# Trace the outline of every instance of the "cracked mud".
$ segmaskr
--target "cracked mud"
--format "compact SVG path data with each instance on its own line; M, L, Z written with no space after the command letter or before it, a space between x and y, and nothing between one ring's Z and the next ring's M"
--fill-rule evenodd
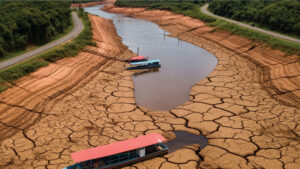
M273 87L283 82L275 83L273 79L286 78L287 73L299 73L299 65L293 61L293 56L288 56L290 64L275 65L280 61L281 52L275 51L269 55L277 53L274 61L265 56L271 49L262 50L259 46L250 50L252 42L224 32L214 31L199 21L189 18L163 11L145 11L141 9L127 9L110 8L113 10L129 14L140 11L134 15L156 22L174 36L179 35L181 39L195 44L214 53L219 61L214 71L206 78L193 86L190 93L190 101L169 111L152 111L136 105L134 97L134 86L131 78L132 72L124 70L126 64L117 60L128 58L133 55L122 43L115 30L111 21L95 16L90 16L95 40L97 47L88 47L76 57L64 59L48 66L16 82L13 87L1 94L0 99L0 135L1 139L0 152L0 168L62 168L73 163L69 153L134 137L143 134L154 132L161 133L169 139L173 139L172 131L179 130L197 134L204 134L208 139L208 146L201 150L198 144L187 146L167 155L142 162L123 168L158 168L162 169L179 168L280 168L300 168L300 128L299 124L300 120L299 108L286 105L297 105L297 93L300 81L295 80L280 89ZM261 81L268 76L259 65L257 61L251 62L246 58L257 59L256 56L264 59L265 67L270 74L269 82ZM281 70L292 64L295 68L296 72L287 72L280 74ZM273 65L277 68L273 75L267 64ZM280 90L286 90L282 95Z

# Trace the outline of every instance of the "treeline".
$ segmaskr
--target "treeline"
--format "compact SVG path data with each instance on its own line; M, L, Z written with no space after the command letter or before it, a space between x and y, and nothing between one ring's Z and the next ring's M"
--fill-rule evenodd
M207 22L211 22L215 21L215 19L211 17L204 15L201 13L199 13L199 8L207 1L203 0L117 0L115 4L116 6L125 7L144 7L151 10L151 9L155 9L168 10L177 13L192 17Z
M36 70L60 59L67 57L76 56L85 46L90 45L95 45L92 39L92 29L91 24L88 17L88 14L82 10L80 10L79 13L84 25L84 30L75 38L71 41L61 46L56 47L38 56L23 62L4 69L0 70L0 92L4 91L11 86L10 84L16 80L32 72L36 71Z
M267 28L281 32L293 35L300 36L300 1L281 1L271 0L267 1L255 0L250 1L244 0L226 1L214 0L209 4L209 9L214 13L218 15L227 17L236 20L254 23Z
M2 57L8 52L21 50L25 49L29 45L39 45L47 42L53 37L58 34L63 33L66 28L71 24L71 18L69 6L70 4L69 2L47 1L35 1L15 2L10 1L6 2L0 2L0 57Z

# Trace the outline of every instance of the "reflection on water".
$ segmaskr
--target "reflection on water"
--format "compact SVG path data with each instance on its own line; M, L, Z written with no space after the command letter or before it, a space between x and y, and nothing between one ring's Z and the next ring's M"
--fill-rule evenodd
M159 68L155 68L153 69L149 69L138 71L133 74L133 76L137 76L142 75L153 72L158 72L159 70Z
M123 38L123 43L129 47L129 49L136 52L139 47L139 54L149 57L150 60L155 59L161 59L161 68L157 71L141 73L137 73L133 77L135 88L135 96L137 104L153 110L169 110L188 101L189 97L190 87L208 75L213 70L217 63L217 59L209 52L203 49L175 38L165 36L166 32L160 28L155 24L148 21L126 17L120 15L108 13L99 10L102 6L86 7L85 9L87 12L113 20L118 33Z

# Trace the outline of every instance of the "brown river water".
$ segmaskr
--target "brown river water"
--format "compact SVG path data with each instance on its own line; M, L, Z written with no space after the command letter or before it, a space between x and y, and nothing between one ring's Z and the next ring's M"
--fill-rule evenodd
M139 55L148 56L150 60L155 59L161 59L161 67L159 70L151 71L143 70L136 73L132 76L135 87L135 99L138 105L146 107L151 110L169 110L189 100L189 94L191 86L205 77L214 69L217 64L217 60L214 55L203 49L194 45L181 41L176 38L166 36L168 33L163 30L157 25L151 22L143 20L127 17L117 14L108 13L100 10L101 6L86 7L85 11L108 19L112 19L117 30L118 35L122 37L123 43L129 47L129 49L135 52L139 49ZM203 148L208 144L207 140L204 136L191 134L183 131L174 131L177 138L167 143L170 153L184 146L194 144L199 144Z

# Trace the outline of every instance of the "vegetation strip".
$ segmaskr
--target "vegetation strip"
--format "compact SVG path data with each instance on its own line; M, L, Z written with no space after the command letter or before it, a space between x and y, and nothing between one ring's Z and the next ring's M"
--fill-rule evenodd
M12 2L4 1L0 3L0 16L1 14L0 23L0 58L5 57L8 53L15 52L26 49L26 47L33 45L34 46L38 46L47 43L56 36L63 33L71 24L69 2L56 2L52 1L46 2L36 2L32 1L22 2Z
M0 71L0 93L8 88L9 88L14 81L42 67L46 66L50 63L66 57L73 56L77 55L78 52L88 45L94 45L94 42L92 40L92 33L90 21L89 21L87 13L85 13L82 9L79 11L79 15L82 19L84 24L84 29L79 35L79 36L74 39L70 42L62 46L57 47L45 53L21 63L5 69Z
M180 14L198 19L208 23L209 26L212 26L241 36L246 37L254 41L264 42L269 45L273 48L276 48L285 52L289 55L290 54L295 54L300 55L300 45L296 43L291 42L277 38L275 38L269 35L238 26L234 24L218 19L212 17L204 14L200 11L200 7L205 3L202 1L179 1L181 0L175 1L162 0L160 1L156 0L148 1L124 0L118 0L114 5L121 7L144 7L149 10L155 9L168 10Z
M288 34L288 35L298 37L299 39L300 33L300 2L294 1L276 1L272 0L268 1L218 1L214 0L209 4L209 8L214 14L228 18L244 22L249 23L254 26L258 26Z

